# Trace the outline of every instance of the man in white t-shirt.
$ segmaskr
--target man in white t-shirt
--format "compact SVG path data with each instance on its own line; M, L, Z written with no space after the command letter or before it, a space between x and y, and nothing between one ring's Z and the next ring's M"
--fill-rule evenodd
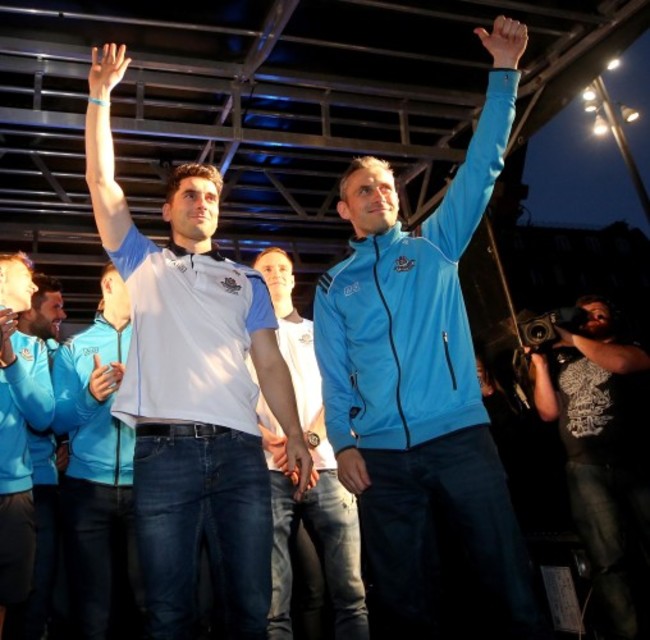
M147 613L146 635L153 640L192 640L197 637L196 591L202 542L206 541L213 585L220 596L219 620L227 636L250 640L267 640L267 617L271 596L271 555L273 532L269 482L255 410L258 392L245 362L250 355L257 369L259 384L287 435L288 465L301 474L293 496L299 501L308 482L313 462L303 440L289 371L275 341L276 320L267 288L258 272L222 257L212 243L219 221L219 201L224 179L213 164L185 163L174 167L169 177L162 216L170 225L170 242L161 248L136 228L123 190L116 178L110 115L112 90L123 78L130 63L125 46L108 43L92 50L86 123L86 179L102 244L129 289L133 329L126 372L112 408L113 416L136 428L133 481L138 552L142 569Z
M271 474L274 528L273 567L273 594L268 627L269 640L289 639L293 637L291 616L292 568L289 540L301 517L314 540L321 556L334 615L335 635L336 639L359 640L368 638L368 625L364 586L361 575L361 555L359 525L356 498L338 481L336 458L325 433L320 374L314 352L312 322L301 317L293 305L292 294L295 283L292 262L285 251L271 246L258 255L253 266L261 272L269 289L279 327L277 333L280 350L288 365L294 387L301 424L314 462L311 486L299 504L293 499L295 476L287 470L286 437L261 394L257 409L266 457Z

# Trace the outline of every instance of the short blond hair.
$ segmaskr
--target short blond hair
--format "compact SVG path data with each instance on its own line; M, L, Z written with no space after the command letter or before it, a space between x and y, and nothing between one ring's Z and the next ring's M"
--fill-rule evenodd
M261 258L268 254L273 253L278 253L284 256L290 263L293 268L293 261L285 250L276 246L272 246L265 249L258 254L255 259L253 263L253 267L255 267Z
M0 254L0 263L5 263L16 262L24 264L32 274L33 273L34 265L30 258L24 252L20 251L15 253L9 254Z

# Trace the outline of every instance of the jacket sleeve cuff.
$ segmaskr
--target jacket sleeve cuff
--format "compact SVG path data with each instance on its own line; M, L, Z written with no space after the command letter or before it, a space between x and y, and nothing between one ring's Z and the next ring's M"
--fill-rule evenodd
M497 68L490 70L487 93L497 93L516 94L521 76L521 71L513 69L504 69Z
M0 369L0 381L15 385L21 383L26 378L28 374L26 369L23 365L21 358L16 355L14 361L10 364Z
M99 405L103 404L94 397L90 391L89 385L86 385L85 391L82 395L83 405L85 409L91 410L95 410Z

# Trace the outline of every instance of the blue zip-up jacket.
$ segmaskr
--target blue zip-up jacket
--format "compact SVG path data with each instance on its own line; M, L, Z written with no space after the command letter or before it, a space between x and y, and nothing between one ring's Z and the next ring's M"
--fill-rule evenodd
M58 471L56 467L56 452L58 444L51 428L44 431L38 431L28 425L27 436L28 447L32 462L32 476L34 485L54 485L58 484ZM52 339L48 339L45 344L48 355L48 361L51 366L54 355L56 351L59 347L59 343Z
M15 362L7 367L0 369L0 494L8 494L30 490L33 486L32 473L32 464L27 445L27 422L35 429L44 430L48 428L54 416L54 396L49 371L47 351L44 342L37 338L16 331L10 338L16 358Z
M402 231L400 222L385 233L349 242L355 253L320 277L314 307L315 349L322 376L327 433L336 453L350 447L395 450L404 450L464 428L489 422L478 384L473 343L458 274L459 261L481 219L503 165L503 157L514 118L516 94L520 73L513 70L491 71L486 101L465 158L438 209L422 225L422 237L414 237Z
M112 416L111 409L115 396L111 395L105 402L98 402L90 393L89 382L94 366L94 355L99 354L102 366L114 361L124 362L127 356L131 337L131 322L118 332L102 315L98 313L92 326L68 339L59 349L55 356L52 374L56 405L53 429L58 435L69 432L70 460L65 474L71 477L114 486L133 485L133 458L135 443L135 431Z
M58 484L58 471L56 467L56 457L57 441L52 431L48 430L42 433L37 432L33 427L28 426L27 433L27 442L32 464L33 485L54 485Z

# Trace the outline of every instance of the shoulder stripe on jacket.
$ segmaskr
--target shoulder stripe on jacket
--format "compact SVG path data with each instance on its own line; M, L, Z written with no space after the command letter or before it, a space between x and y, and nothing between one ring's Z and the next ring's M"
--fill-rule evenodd
M327 294L331 285L333 278L329 273L325 273L320 277L318 281L318 285L323 291L323 292Z

